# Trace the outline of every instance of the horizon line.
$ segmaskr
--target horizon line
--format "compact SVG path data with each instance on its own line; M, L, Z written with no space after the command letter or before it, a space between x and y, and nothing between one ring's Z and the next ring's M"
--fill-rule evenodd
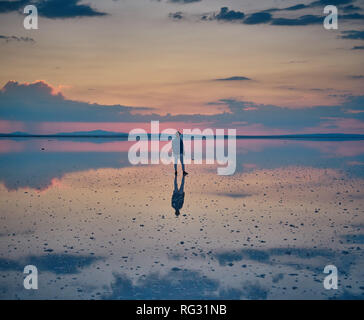
M339 139L346 140L350 139L359 140L364 140L364 134L336 133L310 133L308 134L293 134L271 135L235 135L236 139L308 139L306 138L315 139ZM100 134L92 134L91 130L89 135L87 132L81 134L73 133L69 133L41 134L30 134L21 132L5 133L0 133L0 138L101 138L105 139L110 138L126 138L130 135L127 133L110 133ZM193 135L193 137L197 137L206 138L206 136L198 135ZM228 138L231 136L226 134L223 139ZM150 137L151 133L147 133L148 137ZM214 139L217 135L213 135ZM138 134L133 135L138 137ZM207 137L211 137L209 134Z

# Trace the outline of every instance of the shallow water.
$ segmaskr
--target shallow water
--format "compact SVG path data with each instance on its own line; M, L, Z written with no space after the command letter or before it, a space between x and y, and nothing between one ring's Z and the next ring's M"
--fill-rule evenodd
M172 166L160 165L130 166L127 154L130 145L127 141L100 139L3 139L0 144L0 298L5 299L143 299L299 299L364 298L364 231L364 141L237 140L237 170L233 176L220 176L216 174L216 165L187 165L189 173L184 182L185 201L178 217L171 205L175 177ZM39 273L39 290L25 290L23 286L23 268L29 264L37 266ZM326 290L323 285L325 275L322 271L326 265L336 265L339 273L339 290ZM177 180L178 188L182 178L179 173Z

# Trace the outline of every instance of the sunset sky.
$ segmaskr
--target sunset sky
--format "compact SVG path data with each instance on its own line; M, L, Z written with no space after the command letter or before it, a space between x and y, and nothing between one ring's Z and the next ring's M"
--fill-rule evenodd
M99 129L126 132L136 127L149 127L149 120L160 120L163 127L191 128L196 127L237 128L240 134L331 133L364 133L364 0L243 0L122 0L116 1L40 0L16 1L0 1L0 132L26 131L32 133L50 133ZM339 12L339 26L337 30L326 30L323 26L323 10L326 4L337 5ZM23 26L23 10L26 4L36 4L39 13L38 30L25 30Z

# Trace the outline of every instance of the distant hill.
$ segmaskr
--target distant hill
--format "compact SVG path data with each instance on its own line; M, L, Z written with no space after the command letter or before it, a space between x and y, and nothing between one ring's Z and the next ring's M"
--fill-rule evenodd
M337 139L343 139L347 140L354 139L364 139L364 134L354 134L332 133L324 134L320 133L316 133L318 134L301 134L279 135L261 135L255 136L239 135L238 134L237 139L249 139L253 138L266 139L320 139L324 140Z
M112 132L101 130L95 130L91 131L68 132L52 134L31 134L23 132L4 133L0 133L0 137L128 137L128 133L116 132Z
M8 133L0 133L0 136L29 136L30 134L24 132L16 131L18 132Z
M57 136L100 136L128 136L128 133L116 132L107 131L101 130L95 130L91 131L82 131L76 132L60 133L54 134Z

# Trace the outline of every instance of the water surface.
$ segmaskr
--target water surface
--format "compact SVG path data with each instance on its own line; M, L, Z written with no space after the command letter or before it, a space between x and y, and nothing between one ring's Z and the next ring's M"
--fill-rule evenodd
M364 231L364 141L274 140L237 140L237 170L233 176L217 176L216 165L187 165L189 173L184 182L184 200L180 215L176 216L171 201L175 185L173 166L157 165L131 166L128 161L129 142L115 139L13 139L1 138L0 146L0 298L5 299L236 299L301 299L364 298L364 262L363 257ZM25 290L23 286L23 267L28 264L36 265L39 271L39 290ZM337 266L339 273L339 290L324 290L324 267L329 264ZM176 186L180 187L182 178L179 173Z

